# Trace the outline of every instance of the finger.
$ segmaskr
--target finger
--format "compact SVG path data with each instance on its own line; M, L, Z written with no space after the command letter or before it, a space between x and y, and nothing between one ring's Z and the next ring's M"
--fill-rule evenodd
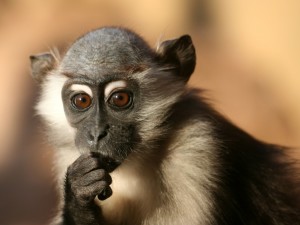
M109 187L107 182L105 181L98 181L96 182L95 182L91 184L90 185L85 187L84 189L87 189L89 194L89 196L93 196L94 198L106 188Z
M93 157L97 158L101 167L102 168L103 168L109 172L111 172L115 169L120 165L120 163L113 159L109 157L105 157L99 154L100 153L92 152L92 157Z
M107 199L108 198L112 195L112 190L110 186L107 186L107 187L103 189L103 191L99 194L97 196L98 199L102 201Z
M110 175L103 169L96 169L98 170L94 170L86 174L79 180L77 181L80 181L80 185L85 186L87 186L99 181L105 181L109 186L112 182L112 179Z
M99 164L98 159L93 158L90 156L83 156L85 157L80 157L68 168L68 172L72 172L74 174L79 174L83 175L91 171L99 168Z

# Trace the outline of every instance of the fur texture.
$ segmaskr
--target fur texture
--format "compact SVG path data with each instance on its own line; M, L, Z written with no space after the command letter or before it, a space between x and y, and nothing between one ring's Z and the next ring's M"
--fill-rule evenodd
M189 36L163 42L155 52L137 35L128 30L119 28L103 28L91 32L77 40L70 48L60 62L53 66L51 72L45 73L43 67L38 74L40 63L33 64L34 76L45 76L36 80L43 80L41 97L37 107L37 112L45 121L49 131L49 139L56 147L55 172L59 181L61 200L58 214L52 224L77 225L99 224L164 225L259 225L281 225L300 224L299 189L299 181L292 166L280 148L260 142L232 124L209 106L199 92L186 86L187 81L195 68L195 51ZM85 110L77 111L69 105L74 92L79 90L88 94L93 98L91 106ZM119 93L119 89L128 94L131 100L125 108L120 108L110 105L108 93ZM110 162L117 162L116 166L110 167ZM92 134L93 139L89 141L85 140Z

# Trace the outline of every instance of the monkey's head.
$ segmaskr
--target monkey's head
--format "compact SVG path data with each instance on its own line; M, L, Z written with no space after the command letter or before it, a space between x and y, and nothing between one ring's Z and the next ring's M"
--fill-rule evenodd
M67 51L61 59L50 53L31 56L32 72L33 77L41 84L42 93L37 108L38 114L42 116L48 126L50 140L59 147L73 147L81 152L92 151L121 162L138 146L146 146L162 136L164 131L164 122L170 113L172 107L180 97L185 89L185 85L193 71L195 66L195 51L190 37L186 35L177 39L165 41L159 45L156 51L152 50L139 36L129 30L117 28L103 28L91 32L78 39Z

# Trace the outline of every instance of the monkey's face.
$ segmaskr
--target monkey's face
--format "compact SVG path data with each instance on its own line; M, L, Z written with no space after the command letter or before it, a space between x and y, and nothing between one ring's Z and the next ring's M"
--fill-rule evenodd
M126 157L139 141L139 137L136 118L140 103L139 88L135 81L127 81L123 79L117 79L111 80L111 76L104 76L99 80L93 80L82 77L76 77L67 81L62 90L62 96L65 113L70 125L75 129L75 135L74 139L76 147L82 151L92 151L121 162Z
M48 123L50 140L59 147L76 148L81 152L92 151L121 162L133 151L140 153L156 140L160 139L164 132L163 125L170 112L172 105L176 103L183 92L186 82L195 68L195 50L189 36L183 36L177 39L165 41L154 51L136 34L125 29L115 28L103 28L91 32L78 39L69 49L60 61L51 54L47 53L31 57L33 78L42 83L42 95L37 107L38 112Z

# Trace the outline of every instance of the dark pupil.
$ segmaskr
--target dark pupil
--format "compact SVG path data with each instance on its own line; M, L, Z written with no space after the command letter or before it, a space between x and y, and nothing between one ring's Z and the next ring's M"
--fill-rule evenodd
M86 103L87 101L88 100L84 97L80 98L82 99L78 99L83 103Z

